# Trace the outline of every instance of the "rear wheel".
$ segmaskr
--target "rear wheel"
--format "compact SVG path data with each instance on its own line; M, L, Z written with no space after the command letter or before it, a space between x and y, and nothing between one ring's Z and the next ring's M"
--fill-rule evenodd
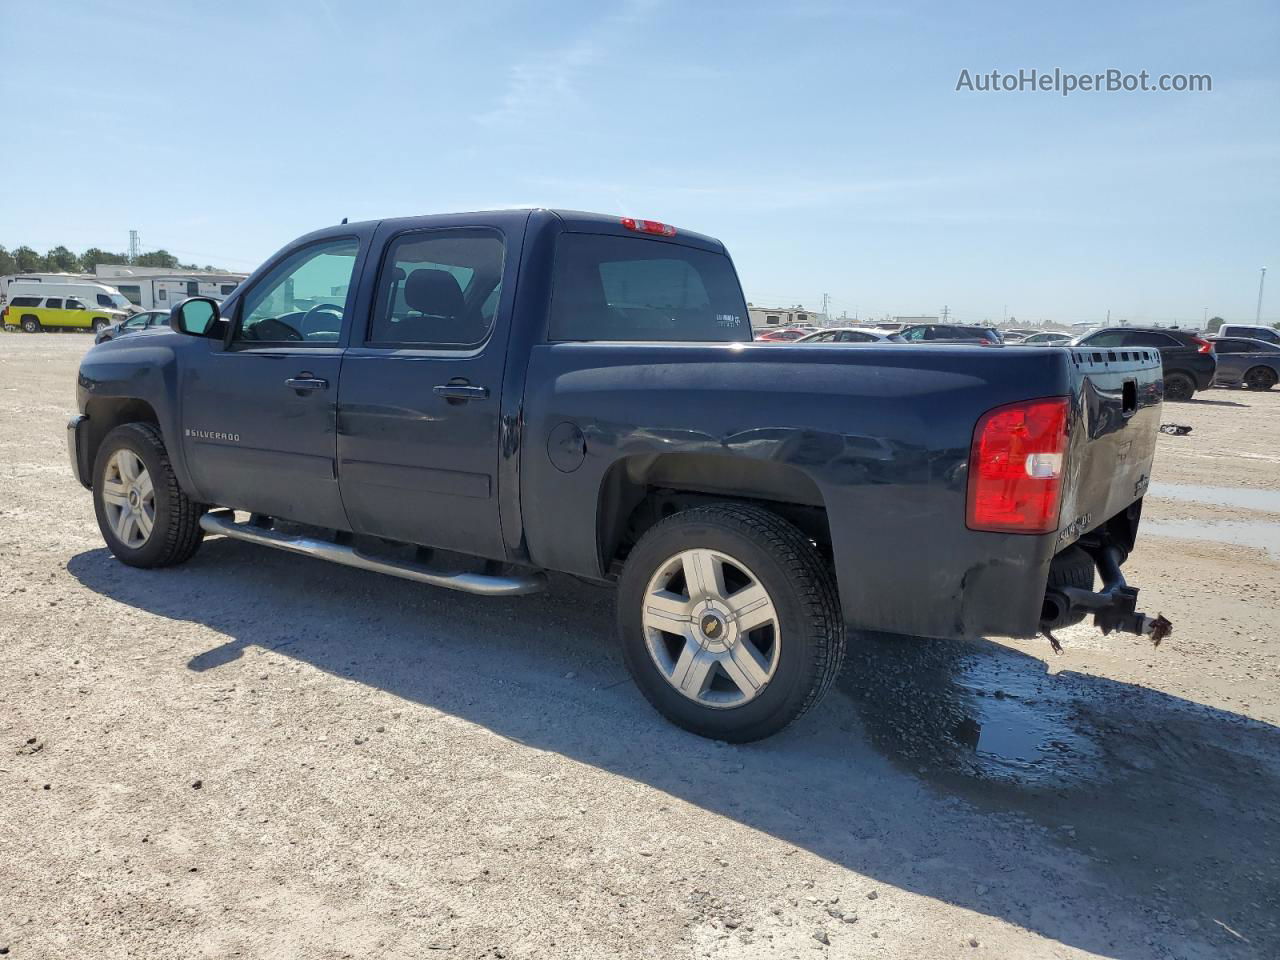
M832 574L813 544L795 527L766 510L752 506L718 504L679 512L652 527L632 550L619 581L618 612L624 659L632 676L649 702L673 723L702 736L735 742L758 740L781 730L821 699L839 671L845 652L845 633Z
M1275 369L1263 366L1258 366L1247 371L1242 379L1245 386L1252 390L1269 390L1276 385L1280 378Z
M201 508L187 497L179 487L158 429L149 423L131 423L114 428L104 439L95 459L93 492L95 509L100 530L108 547L117 558L129 565L149 568L178 564L190 558L199 546L203 536L199 521Z
M1193 379L1187 374L1180 372L1171 372L1164 375L1164 398L1169 401L1182 402L1191 400L1195 392L1195 384Z
M40 332L42 328L38 319L33 316L24 316L21 321L21 326L24 331L28 333L33 333Z

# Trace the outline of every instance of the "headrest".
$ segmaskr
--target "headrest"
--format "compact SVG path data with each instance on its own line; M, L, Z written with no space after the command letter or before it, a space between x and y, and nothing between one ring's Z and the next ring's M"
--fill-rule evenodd
M404 295L406 304L412 309L422 314L451 318L461 317L465 311L465 304L461 289L455 277L447 271L433 268L419 268L409 274L405 284Z

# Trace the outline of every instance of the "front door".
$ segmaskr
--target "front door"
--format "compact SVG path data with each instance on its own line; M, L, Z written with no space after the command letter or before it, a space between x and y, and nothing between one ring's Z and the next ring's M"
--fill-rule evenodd
M385 224L377 240L387 251L379 268L370 316L352 332L338 393L338 468L343 501L354 531L498 559L504 557L496 485L499 455L500 389L505 362L507 319L500 307L505 269L511 274L502 234L490 229L465 227L402 231Z
M230 307L230 342L204 341L208 350L196 353L185 366L182 392L183 442L187 465L200 496L211 503L331 528L347 529L335 467L335 419L342 354L341 332L352 301L353 281L361 245L356 237L340 237L309 244L286 255Z

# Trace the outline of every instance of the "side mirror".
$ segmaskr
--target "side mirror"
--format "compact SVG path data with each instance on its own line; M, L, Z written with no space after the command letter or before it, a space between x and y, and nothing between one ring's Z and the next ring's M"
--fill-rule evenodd
M220 317L217 301L207 297L191 297L174 306L170 313L169 324L172 329L180 333L201 337L209 336Z

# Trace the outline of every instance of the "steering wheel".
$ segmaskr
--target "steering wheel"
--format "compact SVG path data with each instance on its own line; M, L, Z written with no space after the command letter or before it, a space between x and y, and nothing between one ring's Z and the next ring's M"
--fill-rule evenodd
M320 303L306 311L299 325L304 335L308 336L314 332L331 332L336 334L340 328L343 308L332 303ZM316 322L321 314L328 314L335 315L339 327L331 329L323 326Z

